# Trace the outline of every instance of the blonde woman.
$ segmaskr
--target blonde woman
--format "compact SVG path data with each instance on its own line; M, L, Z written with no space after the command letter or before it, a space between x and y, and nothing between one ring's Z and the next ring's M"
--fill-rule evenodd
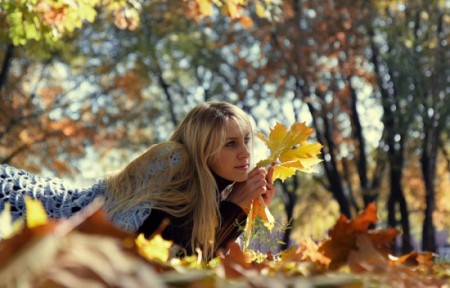
M225 102L211 101L199 105L190 111L176 129L168 141L153 146L128 164L122 171L108 176L91 187L80 189L67 189L60 180L40 177L6 165L0 166L0 211L4 209L6 201L13 205L12 214L14 219L23 216L23 195L27 194L42 201L50 216L55 218L68 217L85 207L97 196L103 196L105 200L105 210L112 221L122 228L131 232L143 233L147 238L159 231L163 238L172 241L180 247L181 255L189 255L200 251L205 259L210 259L219 248L225 248L228 243L235 240L240 235L239 225L243 225L252 199L262 197L268 206L275 192L271 179L272 172L261 168L249 169L251 164L251 146L253 135L253 130L247 114L236 106Z

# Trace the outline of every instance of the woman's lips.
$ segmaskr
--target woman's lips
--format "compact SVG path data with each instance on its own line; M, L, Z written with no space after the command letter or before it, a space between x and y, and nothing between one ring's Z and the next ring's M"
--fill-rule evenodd
M248 164L243 164L245 165L240 165L235 167L236 169L243 170L248 170Z

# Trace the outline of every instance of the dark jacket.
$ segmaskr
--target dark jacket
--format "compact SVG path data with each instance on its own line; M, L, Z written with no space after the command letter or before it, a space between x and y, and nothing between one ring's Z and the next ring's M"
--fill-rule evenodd
M165 240L169 240L180 246L184 251L184 255L192 255L193 252L190 246L193 227L193 217L191 213L181 217L175 217L167 213L160 210L153 209L149 217L146 219L138 230L138 233L143 233L145 237L149 238L155 232L159 229L163 229L161 235ZM244 227L247 216L240 206L229 201L223 200L219 202L220 222L221 224L215 235L215 249L214 253L219 249L226 248L227 244L236 240L242 231L240 228ZM215 175L216 180L218 187L218 191L223 191L231 182L219 177ZM169 224L164 228L162 225L164 219L167 219Z

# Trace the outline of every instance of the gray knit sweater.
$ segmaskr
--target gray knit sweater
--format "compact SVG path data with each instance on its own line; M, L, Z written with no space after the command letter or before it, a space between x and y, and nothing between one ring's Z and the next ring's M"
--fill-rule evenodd
M11 216L13 221L26 216L26 208L24 202L24 195L30 196L34 199L39 199L42 203L49 217L57 219L70 217L80 211L91 203L98 197L105 197L106 185L104 180L97 181L94 185L86 187L76 187L65 182L61 179L44 177L32 174L27 171L3 164L0 164L0 212L4 211L6 203L10 203ZM150 214L152 205L148 203L142 203L129 210L123 211L109 216L118 227L130 232L136 232L143 222ZM106 198L105 205L106 211L111 204Z

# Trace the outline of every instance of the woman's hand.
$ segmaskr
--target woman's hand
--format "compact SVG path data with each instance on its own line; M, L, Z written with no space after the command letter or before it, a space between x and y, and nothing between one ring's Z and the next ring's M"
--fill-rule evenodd
M262 197L267 206L269 205L274 195L275 191L272 181L273 169L269 167L269 172L262 168L256 168L249 172L247 180L243 182L235 183L233 190L227 198L227 200L232 202L240 206L244 211L248 212L253 199L257 198Z
M266 188L266 192L261 195L263 200L268 207L271 202L273 197L274 197L276 190L272 180L273 176L273 167L270 167L267 172L266 177L266 183L267 181Z

